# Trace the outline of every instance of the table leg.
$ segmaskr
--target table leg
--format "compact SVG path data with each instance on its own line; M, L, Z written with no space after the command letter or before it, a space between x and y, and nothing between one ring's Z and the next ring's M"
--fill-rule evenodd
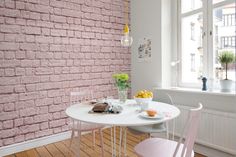
M99 129L100 137L101 150L102 154L101 152L102 156L103 157L104 157L104 147L103 134L102 129Z
M116 127L114 125L113 129L114 129L113 135L114 133L113 138L113 145L114 155L113 153L114 157L116 157Z
M126 151L126 127L120 127L120 132L119 143L118 156L121 157L122 155L122 144L124 141L124 155L127 156ZM111 145L112 153L112 157L116 157L116 126L114 126L111 128ZM112 134L113 136L113 141L112 138ZM112 130L113 127L114 130ZM124 131L124 135L123 133Z

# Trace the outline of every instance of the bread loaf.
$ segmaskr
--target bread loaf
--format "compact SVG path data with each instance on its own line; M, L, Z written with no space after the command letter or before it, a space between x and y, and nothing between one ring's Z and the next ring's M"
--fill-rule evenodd
M95 105L92 109L93 112L107 112L109 108L109 105L106 103L99 103L95 104Z

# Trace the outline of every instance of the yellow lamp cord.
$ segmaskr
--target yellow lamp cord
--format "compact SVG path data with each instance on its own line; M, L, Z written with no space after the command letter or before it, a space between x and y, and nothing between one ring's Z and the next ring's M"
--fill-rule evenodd
M123 33L126 34L130 33L129 32L129 28L128 24L129 20L129 11L128 0L124 0L125 2L124 1L125 5L125 9L126 9L124 13L125 13L125 23L126 23L124 27Z

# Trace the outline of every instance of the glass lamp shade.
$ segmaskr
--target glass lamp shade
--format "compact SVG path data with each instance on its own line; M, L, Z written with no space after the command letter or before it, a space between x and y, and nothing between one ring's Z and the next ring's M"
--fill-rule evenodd
M132 45L133 39L130 35L129 37L129 33L124 33L124 36L121 37L121 45L127 47Z

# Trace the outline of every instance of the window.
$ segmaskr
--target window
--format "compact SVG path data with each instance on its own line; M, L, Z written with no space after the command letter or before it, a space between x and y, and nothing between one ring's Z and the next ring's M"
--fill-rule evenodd
M191 54L191 72L195 72L195 54Z
M195 24L193 23L192 22L190 28L191 26L191 40L195 40Z
M199 48L197 49L202 49L202 45L203 47L202 43L203 29L203 27L200 27L200 33L198 37L199 41L198 46L199 44Z
M222 18L223 18L223 26L235 26L235 14L224 14Z
M211 21L214 29L213 30L211 41L213 43L212 47L208 48L212 50L213 61L214 60L216 61L211 64L212 65L208 65L212 70L212 78L219 79L221 79L225 77L225 70L222 70L222 68L220 64L217 59L218 54L223 51L230 51L234 53L235 53L235 6L235 1L233 4L231 0L226 0L222 2L214 5L218 6L216 7L215 8L213 4L212 11L213 15ZM229 79L236 81L235 80L236 75L235 71L236 66L232 63L229 67L228 71ZM217 12L221 12L221 16L217 16Z
M236 49L235 48L235 36L227 36L229 37L222 36L221 39L221 49L230 48Z
M191 0L191 10L194 10L195 6L195 0Z
M178 51L180 58L181 62L179 70L179 85L186 87L197 87L201 86L201 77L204 76L209 79L213 79L217 80L221 77L218 77L224 75L222 68L217 59L220 52L225 50L235 52L235 3L231 0L179 0L178 27ZM231 65L229 71L230 79L235 81L235 66Z

